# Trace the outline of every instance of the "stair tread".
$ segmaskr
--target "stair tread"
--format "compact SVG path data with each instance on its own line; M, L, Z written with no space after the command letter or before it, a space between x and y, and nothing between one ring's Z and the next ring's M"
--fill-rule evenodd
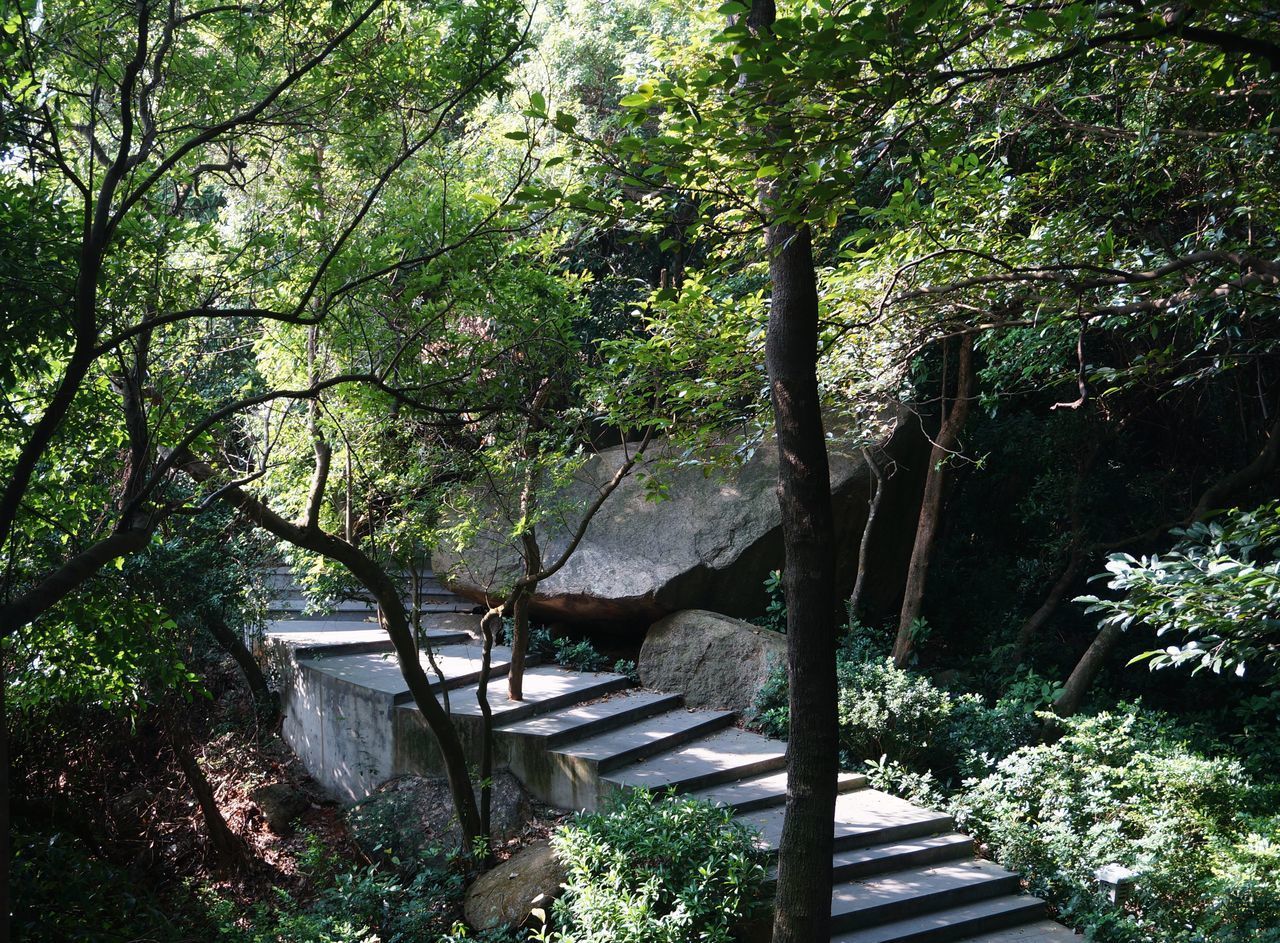
M963 943L1076 943L1082 939L1081 935L1058 923L1046 919L1016 927L990 932L964 938Z
M545 703L570 698L572 703L605 695L631 684L625 676L606 672L579 672L549 665L529 668L523 673L523 701L510 701L507 696L508 688L505 679L497 683L490 683L487 699L496 725L508 719L515 723L515 712L527 713ZM477 683L459 689L460 697L451 698L451 712L455 714L480 715Z
M972 850L973 845L971 837L958 833L951 832L877 845L836 851L833 855L833 868L838 868L879 861L887 861L905 855L936 850L953 850L959 853Z
M832 943L893 943L939 939L957 940L990 931L999 928L982 925L991 921L999 921L1002 926L1008 926L1007 922L1038 921L1043 915L1044 901L1025 895L1009 894L916 915L889 923L844 932L832 937Z
M298 659L299 664L328 674L353 684L391 695L407 694L408 689L395 658L388 654L369 653L346 655L340 654L328 656ZM444 645L435 650L435 658L447 682L466 678L468 683L482 665L482 649L478 643ZM491 669L495 674L506 669L509 664L510 650L504 647L494 647L491 658ZM423 652L420 661L434 687L439 685L434 671Z
M714 774L726 773L740 769L758 770L762 764L776 766L785 762L785 744L748 731L732 728L708 735L693 742L624 767L605 775L606 780L624 786L640 788L659 788L675 786Z
M376 622L337 620L279 620L268 623L265 635L267 639L298 647L365 645L372 643L384 643L390 646L390 637ZM428 629L425 636L436 646L464 642L469 638L465 632L452 629Z
M622 756L638 748L657 746L666 741L683 735L707 725L727 725L735 715L729 711L689 710L679 708L643 718L625 726L556 748L551 752L601 762Z
M699 790L691 793L694 798L747 811L749 807L757 807L784 802L786 798L787 771L781 770L761 774L736 781ZM839 776L837 787L841 792L866 786L866 777L860 774L841 772Z
M875 789L859 789L837 795L833 829L838 848L878 844L903 838L951 830L954 823L950 816L921 808ZM771 851L777 851L786 805L778 805L740 815L738 819L759 831L762 846Z
M876 909L892 903L910 901L922 908L928 908L928 898L987 884L998 886L1018 881L1017 875L991 862L975 858L965 860L907 869L836 884L832 892L832 913L847 915Z
M553 737L572 736L572 731L638 710L653 709L654 713L676 707L682 700L680 696L658 691L632 691L619 692L602 700L552 711L546 714L507 723L498 728L500 732L516 734L527 737Z

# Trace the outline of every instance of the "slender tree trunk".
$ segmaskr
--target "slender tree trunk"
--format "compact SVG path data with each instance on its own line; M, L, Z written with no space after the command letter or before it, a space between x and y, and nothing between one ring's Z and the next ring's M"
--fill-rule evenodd
M818 334L818 301L810 231L776 223L768 230L772 300L766 343L766 361L776 422L779 457L779 499L785 555L784 585L788 608L789 727L787 804L780 845L773 934L774 943L809 943L829 937L832 876L833 823L836 792L838 741L836 717L836 628L832 603L834 596L834 539L829 468L816 373Z
M884 477L870 448L864 446L861 450L865 462L872 475L871 490L868 509L868 516L864 526L859 546L855 583L849 599L849 611L851 619L860 620L862 615L862 603L872 531L877 517L884 490Z
M949 412L945 417L931 451L915 539L909 565L898 630L893 651L894 664L904 668L909 661L913 646L912 627L921 612L928 571L932 560L941 513L947 464L957 446L959 434L966 422L971 400L973 380L973 334L966 333L960 336L956 396Z
M1113 624L1102 629L1082 656L1071 673L1061 693L1052 706L1054 710L1059 716L1070 716L1078 711L1086 695L1107 661L1122 633L1122 628Z
M464 842L470 848L483 833L463 747L449 716L435 696L423 667L398 582L362 550L327 532L288 521L239 487L224 487L218 496L238 509L255 524L298 547L312 551L344 566L372 595L380 608L384 625L392 643L402 675L415 703L435 738L440 751ZM180 467L200 482L215 478L212 467L190 456L184 456Z
M1015 664L1020 664L1025 661L1035 639L1057 610L1068 591L1080 575L1088 558L1083 548L1073 550L1067 565L1052 586L1041 605L1020 627L1015 643L1012 658Z
M493 723L492 710L488 698L488 685L491 671L492 651L496 627L500 623L502 608L489 609L481 622L482 640L482 665L477 691L477 697L482 719L482 734L480 768L480 804L479 809L481 832L484 842L484 862L486 866L492 863L491 833L492 825L491 819L493 756Z
M514 701L523 701L523 681L530 630L530 604L538 583L537 576L542 567L540 549L534 532L530 530L522 535L524 572L524 578L515 591L509 608L512 614L512 651L508 679L508 697Z
M239 633L230 627L220 613L212 613L202 623L222 649L236 661L253 695L260 714L273 721L279 711L279 699L277 693L270 686L260 666L244 642Z
M173 751L202 812L209 838L219 867L229 869L242 865L246 861L247 850L242 840L232 832L218 808L212 787L192 751L188 731L183 727L184 719L176 718L170 724L170 740Z

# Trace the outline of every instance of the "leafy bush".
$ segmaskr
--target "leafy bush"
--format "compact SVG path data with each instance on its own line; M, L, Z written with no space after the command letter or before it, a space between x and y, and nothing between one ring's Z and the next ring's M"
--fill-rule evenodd
M734 821L731 810L685 798L660 798L638 791L615 796L602 812L580 814L553 834L552 845L569 872L564 893L553 907L554 939L568 943L676 943L730 941L733 929L757 910L764 873L762 853L755 847L753 834Z
M1227 669L1242 677L1248 669L1280 669L1280 502L1271 502L1249 512L1234 510L1213 521L1196 523L1170 531L1180 541L1165 555L1137 558L1125 553L1111 554L1106 569L1112 575L1107 587L1125 592L1117 601L1084 595L1076 600L1092 604L1087 611L1105 613L1099 625L1127 628L1138 622L1151 626L1159 637L1171 634L1184 640L1138 657L1149 659L1152 669L1190 664L1195 672L1208 668L1217 674Z
M589 640L585 639L575 642L563 638L555 641L555 661L562 666L579 671L602 671L607 665L607 659L596 650Z
M1237 761L1205 757L1179 740L1169 718L1130 705L1113 713L1063 722L1067 731L1055 744L1019 748L952 804L960 824L988 845L1003 864L1026 875L1032 892L1050 900L1067 922L1106 943L1156 939L1167 941L1244 940L1280 941L1280 816L1275 815L1275 798L1254 783ZM1134 893L1121 911L1105 902L1096 888L1095 870L1113 862L1140 871Z
M1029 712L1018 701L1003 701L990 708L975 694L954 695L940 688L924 676L894 667L891 661L878 655L878 647L863 633L854 633L839 653L837 665L841 766L858 771L866 763L874 764L882 785L904 784L899 794L921 796L920 784L907 785L907 774L923 775L930 772L956 785L963 778L984 775L1003 757L1032 739L1035 725ZM788 714L785 666L777 666L759 691L751 716L753 724L769 736L786 738Z

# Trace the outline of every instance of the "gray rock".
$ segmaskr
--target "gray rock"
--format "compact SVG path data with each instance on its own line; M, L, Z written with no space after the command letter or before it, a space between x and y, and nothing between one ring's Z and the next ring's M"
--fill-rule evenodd
M638 660L638 669L642 684L653 689L682 693L688 706L742 711L751 706L773 663L784 663L786 656L786 636L714 612L694 609L675 612L654 624L647 633Z
M565 567L539 585L531 608L545 622L626 623L640 628L676 610L702 608L741 617L763 613L767 599L762 585L769 572L782 566L781 523L776 493L777 453L775 441L768 436L747 461L736 467L706 475L702 466L679 466L657 472L669 497L661 501L649 500L643 475L632 473L603 506ZM880 462L892 467L876 528L873 572L869 572L867 601L871 610L890 605L901 587L915 526L915 510L927 462L928 442L916 421L900 421L884 444ZM845 596L852 587L872 478L857 449L833 442L830 451L839 592ZM435 569L455 592L477 601L509 584L518 568L517 550L496 529L463 551L441 549L434 554ZM627 458L621 446L593 455L561 497L565 507L585 507ZM540 530L544 562L558 557L579 518L570 510L561 524L545 523ZM480 498L495 508L504 502Z
M462 849L462 833L456 818L447 781L443 777L431 778L404 776L386 782L372 794L349 808L346 814L354 838L371 861L395 864L404 872L411 873L422 867L444 866L450 855ZM502 770L494 774L491 813L492 836L494 843L501 843L519 834L533 816L529 800L520 784L508 771Z
M248 797L256 804L263 814L270 829L277 834L286 836L292 834L294 821L310 807L310 802L296 787L286 782L279 782L255 788Z
M552 899L558 896L567 873L549 844L544 841L526 847L501 864L480 876L467 891L464 906L464 915L470 927L482 931L504 926L523 926L529 919L534 908L547 908Z

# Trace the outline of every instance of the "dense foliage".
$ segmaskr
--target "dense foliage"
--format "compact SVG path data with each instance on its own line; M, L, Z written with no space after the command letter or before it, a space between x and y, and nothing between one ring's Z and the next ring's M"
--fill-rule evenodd
M618 794L602 811L579 815L554 833L552 844L568 872L563 896L556 901L552 912L553 938L568 943L680 943L685 940L724 943L760 908L759 892L764 880L763 853L757 849L754 836L733 819L732 810L685 798L660 798L640 790Z

